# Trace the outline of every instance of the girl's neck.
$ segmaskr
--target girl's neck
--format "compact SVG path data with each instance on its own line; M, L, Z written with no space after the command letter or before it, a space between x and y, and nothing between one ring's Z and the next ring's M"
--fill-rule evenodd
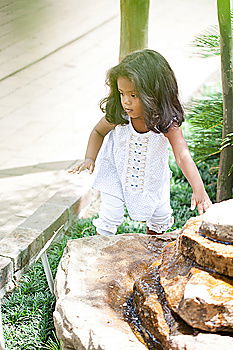
M136 132L141 133L145 133L149 131L146 126L145 123L144 119L137 119L131 118L131 123Z

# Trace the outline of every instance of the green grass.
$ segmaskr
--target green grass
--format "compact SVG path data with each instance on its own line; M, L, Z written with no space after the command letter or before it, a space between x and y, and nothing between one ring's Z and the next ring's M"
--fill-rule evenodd
M21 279L19 285L14 291L2 299L2 312L4 328L4 333L6 341L7 349L18 350L24 349L33 350L61 350L61 346L55 335L52 315L55 304L55 298L51 296L47 283L41 262L36 262ZM171 186L171 204L174 211L175 223L171 230L182 227L188 218L197 214L197 211L192 212L190 209L191 189L178 167L172 162L171 167L173 174ZM48 253L48 257L54 277L60 260L67 242L66 240L95 235L96 231L92 224L92 218L87 219L81 219L75 222L68 232L59 243L54 244ZM206 162L200 164L199 169L211 199L213 200L216 192L216 182L217 178L216 173L211 167L214 163ZM131 220L126 211L124 223L118 227L118 234L125 233L141 233L145 232L145 224Z
M30 267L27 273L22 277L18 286L14 291L3 298L2 303L2 310L4 333L7 349L18 350L24 349L33 350L60 350L61 346L55 336L52 315L55 304L55 299L51 294L49 290L43 268L42 263L39 261ZM95 230L91 225L91 219L77 221L69 231L65 237L60 242L53 245L48 254L50 264L53 275L55 276L57 267L68 239L78 238L95 234Z
M53 322L51 317L55 301L48 289L46 280L41 263L38 263L33 265L30 269L22 278L18 287L11 293L2 300L2 310L4 329L7 347L9 349L44 349L43 345L50 338L52 339Z

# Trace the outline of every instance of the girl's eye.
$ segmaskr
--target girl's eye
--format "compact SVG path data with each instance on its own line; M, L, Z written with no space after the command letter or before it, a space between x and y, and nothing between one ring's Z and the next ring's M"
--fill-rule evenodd
M131 97L136 98L138 96L135 94L131 94Z

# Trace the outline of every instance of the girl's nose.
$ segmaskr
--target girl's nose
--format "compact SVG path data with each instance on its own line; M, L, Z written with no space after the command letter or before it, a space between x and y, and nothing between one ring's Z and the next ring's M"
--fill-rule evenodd
M128 96L124 96L123 101L123 102L125 105L129 105L131 102L130 97Z

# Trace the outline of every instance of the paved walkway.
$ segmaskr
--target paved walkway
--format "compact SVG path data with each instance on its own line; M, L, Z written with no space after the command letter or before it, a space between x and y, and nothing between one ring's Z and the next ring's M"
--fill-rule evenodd
M18 7L16 0L8 5L0 5L0 45L2 49L0 59L0 216L0 238L6 236L58 190L63 189L71 182L80 185L89 180L89 175L82 176L68 175L66 171L76 160L83 157L89 132L101 115L97 103L105 94L104 80L106 69L117 63L119 43L119 1L113 0L84 1L79 0L61 1L50 0L34 2L24 10ZM219 58L204 59L193 56L194 49L190 44L195 35L217 22L215 3L210 0L164 0L160 2L151 1L149 36L149 47L161 52L169 61L176 74L180 87L182 103L186 103L205 81L209 80L219 68Z

